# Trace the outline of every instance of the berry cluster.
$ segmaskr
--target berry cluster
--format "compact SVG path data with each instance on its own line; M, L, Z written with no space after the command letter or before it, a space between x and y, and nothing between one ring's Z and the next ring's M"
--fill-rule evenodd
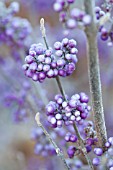
M73 134L69 133L68 132L65 136L65 141L68 142L76 142L77 140L77 136Z
M6 38L7 36L8 41L8 45L17 44L17 46L21 47L21 46L25 45L23 46L28 46L30 39L29 35L31 34L32 30L32 28L30 24L27 19L22 18L18 17L13 17L11 21L12 22L9 22L5 28L6 28L5 33Z
M104 153L102 148L94 148L94 154L97 156L99 156L92 159L94 160L92 161L93 165L97 166L101 164L102 162L102 160L98 157L102 157L105 153L106 155L106 161L107 163L106 164L108 168L112 168L111 167L113 168L113 160L109 158L112 156L113 156L113 137L110 137L106 143L105 144L105 148L106 152Z
M77 27L77 24L79 26L80 25L84 25L82 26L89 25L91 22L91 17L83 11L77 8L73 8L70 12L70 18L67 20L66 25L68 29L73 29Z
M29 112L27 100L28 91L30 90L30 84L26 81L25 80L22 84L22 90L21 90L17 92L16 90L7 94L5 97L5 104L7 107L11 107L9 106L13 105L13 119L17 124L17 122L26 121L29 115ZM14 109L15 107L16 109L16 110Z
M19 4L16 2L12 2L8 8L7 8L3 2L0 2L0 8L1 12L0 17L0 38L1 42L7 44L8 46L12 46L14 45L19 47L28 46L28 42L30 41L29 35L31 34L32 29L31 25L28 21L27 19L19 18L21 17L17 17L13 16L19 11Z
M67 2L63 0L56 0L56 2L55 2L53 7L55 11L59 13L59 21L64 24L67 29L73 29L80 25L81 26L82 24L82 26L90 24L91 20L91 17L88 15L83 11L77 8L73 8L70 10L69 11L69 6L74 3L74 0L67 0Z
M63 32L67 35L68 34L70 29L74 29L78 27L78 26L82 27L90 24L91 22L91 17L83 11L77 8L73 8L70 10L69 11L69 6L75 2L73 1L67 2L63 0L56 0L56 1L53 6L55 11L59 13L59 21L65 25L65 27L67 30ZM106 4L103 11L99 6L95 7L95 12L96 18L100 25L101 25L99 29L100 36L102 40L107 41L105 40L109 40L108 44L110 47L113 43L113 28L112 23L110 23L111 27L109 28L107 28L103 25L106 23L106 19L107 20L111 21L110 20L106 18L109 18L109 13L110 15L112 1L109 1L107 5ZM106 17L100 21L100 20L104 15ZM105 20L105 23L103 23L104 21Z
M56 1L53 6L54 10L57 12L66 11L71 3L72 4L73 4L75 0L56 0Z
M62 76L63 77L71 75L75 69L75 66L77 62L77 57L76 55L78 51L76 48L76 41L72 39L70 40L69 40L66 38L65 38L61 41L63 42L55 42L54 46L54 50L50 48L49 49L45 49L41 43L31 45L29 52L29 55L25 57L26 64L23 65L23 70L25 71L25 75L28 77L32 78L35 81L43 82L45 78L54 78L58 76ZM56 58L55 56L56 54Z
M97 21L98 21L100 26L99 28L100 38L104 41L109 40L108 44L110 47L113 43L113 28L111 20L113 19L110 19L110 8L107 4L107 6L105 6L104 12L100 7L96 6L98 7L95 7L95 12ZM106 23L106 27L105 25Z
M99 32L100 30L100 36L103 41L107 41L108 39L108 43L106 43L110 46L112 46L113 44L113 31L112 24L109 30L108 28L107 28L103 26L101 26Z
M56 95L54 101L50 101L48 105L46 107L46 113L48 117L48 121L49 121L53 128L60 127L62 127L63 123L67 126L74 123L75 121L79 123L83 120L86 119L90 110L90 106L87 105L87 104L89 100L88 96L84 93L79 93L81 94L76 94L71 97L71 99L70 100L67 96L66 98L68 98L65 100L62 95Z

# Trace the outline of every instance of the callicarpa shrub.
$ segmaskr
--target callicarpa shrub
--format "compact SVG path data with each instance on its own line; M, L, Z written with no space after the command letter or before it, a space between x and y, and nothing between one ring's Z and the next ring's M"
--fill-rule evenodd
M4 104L13 112L13 121L16 123L31 121L35 119L36 121L32 128L30 137L33 142L34 146L34 152L38 159L42 158L49 162L49 160L51 165L43 167L48 170L64 169L71 170L83 169L100 170L113 170L113 142L112 127L111 130L111 135L107 135L103 105L103 100L108 104L110 100L102 98L101 79L102 77L102 84L107 88L112 86L112 63L113 59L111 58L113 43L113 20L112 16L113 10L113 0L107 0L98 2L95 0L54 0L53 4L48 0L43 8L43 14L45 11L45 18L48 12L54 13L53 20L56 11L59 18L59 30L51 31L50 26L47 25L43 17L37 15L39 22L33 18L41 4L45 4L43 1L35 0L31 2L26 6L24 0L20 0L20 4L30 10L23 11L25 12L31 10L29 20L19 16L19 5L16 1L9 4L0 1L0 48L5 51L8 47L8 54L2 53L0 55L0 63L1 79L3 83L2 91ZM77 72L87 66L88 70L88 76L84 76L80 73L78 77ZM86 91L84 85L87 80L87 77L89 78L89 84L90 88ZM42 167L30 165L30 170L43 169ZM79 54L82 50L87 55L87 63L84 59L85 55L81 57ZM106 54L101 53L102 50L107 50L108 58L102 57ZM110 63L110 66L104 70L104 64ZM84 47L79 43L83 41L85 43ZM105 42L106 44L105 48L100 49ZM41 33L37 37L37 29ZM58 160L56 162L54 158L58 156ZM111 105L106 112L108 112L112 107ZM100 67L102 67L102 73L100 73ZM74 76L74 84L71 80ZM81 61L83 66L78 65ZM73 87L76 83L79 86ZM66 86L66 82L68 82L68 87ZM59 167L61 162L63 166ZM33 23L33 20L38 23ZM99 55L101 56L99 62ZM54 162L52 165L52 158ZM49 11L49 5L51 10ZM56 84L52 83L56 81ZM33 15L31 14L33 10ZM83 85L81 89L81 84Z

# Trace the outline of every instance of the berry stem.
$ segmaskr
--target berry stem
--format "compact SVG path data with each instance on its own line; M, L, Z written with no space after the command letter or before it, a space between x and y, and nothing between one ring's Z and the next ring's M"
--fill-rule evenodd
M59 156L61 160L62 160L64 164L66 169L69 170L70 170L70 168L67 164L65 159L63 153L57 145L53 140L43 125L40 121L40 117L38 116L40 116L38 112L35 117L35 119L37 123L37 124L43 131L45 135L48 139L50 142L51 143L52 143L54 147L57 154L57 156Z
M65 100L66 101L65 91L64 90L61 83L59 76L57 76L56 79L57 83L61 93Z
M95 126L97 134L99 146L103 148L104 150L105 146L104 145L107 139L107 135L105 123L103 107L102 98L101 82L100 77L99 59L98 53L97 42L97 29L95 20L96 20L94 11L95 7L94 0L84 0L84 4L86 13L90 15L92 19L91 24L87 26L85 30L87 38L88 44L87 49L88 53L87 55L88 61L88 65L89 79L90 89L92 100L93 115L95 124Z
M46 37L43 37L45 44L47 49L49 49L48 43L47 42Z

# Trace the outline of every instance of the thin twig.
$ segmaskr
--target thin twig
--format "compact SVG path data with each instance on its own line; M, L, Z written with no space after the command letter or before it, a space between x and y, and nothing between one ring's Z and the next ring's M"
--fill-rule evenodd
M65 100L66 100L65 92L62 86L59 76L57 76L56 79L57 83L61 93Z
M92 19L92 20L90 25L86 27L85 31L86 33L88 44L87 51L88 49L88 55L87 53L88 61L88 66L89 78L90 90L92 98L93 118L94 117L95 126L97 134L99 146L104 148L105 147L104 145L107 139L107 135L105 123L103 107L102 96L101 84L100 75L99 61L97 43L97 35L96 20L94 11L95 7L94 0L84 0L84 4L86 13L90 15Z
M51 143L52 143L54 147L57 154L57 156L59 156L61 160L62 160L64 164L66 169L69 170L70 170L70 168L67 164L65 159L63 153L57 145L53 140L49 134L46 130L45 128L40 121L40 113L38 112L35 117L35 119L37 123L37 124L43 131L46 136L50 142Z

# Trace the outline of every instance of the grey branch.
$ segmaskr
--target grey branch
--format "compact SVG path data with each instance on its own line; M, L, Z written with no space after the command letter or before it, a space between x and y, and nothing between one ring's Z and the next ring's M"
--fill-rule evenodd
M87 53L88 61L88 65L89 79L90 89L92 100L93 114L95 125L96 130L98 139L99 141L99 146L104 148L105 147L104 145L107 139L107 135L105 123L103 105L102 100L102 96L101 83L100 76L99 59L98 55L97 38L97 29L95 20L96 20L94 11L95 7L94 0L84 0L84 4L86 13L90 15L92 19L92 21L90 25L86 27L85 31L86 33L88 44L87 48L88 54Z

